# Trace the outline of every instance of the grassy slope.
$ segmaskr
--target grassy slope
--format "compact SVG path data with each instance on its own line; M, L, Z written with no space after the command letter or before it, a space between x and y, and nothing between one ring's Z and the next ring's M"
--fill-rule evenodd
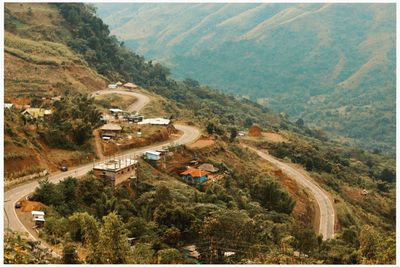
M23 4L7 4L5 7L6 32L5 37L5 97L18 97L35 95L36 96L55 96L67 90L84 92L98 90L106 85L105 79L90 69L80 55L76 54L63 43L69 38L69 34L62 26L63 21L57 10L44 4L37 4L33 5Z
M395 101L394 26L394 8L389 5L285 5L279 4L257 5L162 5L142 4L122 5L109 12L107 4L99 4L99 13L111 27L113 33L124 40L127 45L150 57L160 58L171 65L174 75L179 78L190 77L224 90L248 96L255 100L259 98L268 98L268 105L276 110L288 112L296 118L303 117L309 124L326 130L338 139L352 143L364 148L379 148L389 152L394 152Z

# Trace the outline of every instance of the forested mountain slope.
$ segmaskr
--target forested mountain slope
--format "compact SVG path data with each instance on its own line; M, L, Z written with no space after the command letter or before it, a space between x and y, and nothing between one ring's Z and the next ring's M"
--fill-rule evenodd
M5 6L12 13L6 16L6 42L33 58L31 70L39 70L44 59L50 60L55 71L64 68L63 74L68 73L68 66L76 61L105 83L107 79L111 81L134 82L158 100L163 113L175 120L187 122L205 133L199 143L210 142L211 146L173 146L160 165L140 158L136 183L131 180L112 188L90 173L81 178L69 177L54 185L44 178L30 199L45 204L46 226L40 230L40 237L55 247L62 248L63 263L197 263L182 250L186 245L197 245L200 263L365 263L395 263L395 229L396 223L395 160L379 153L373 154L329 141L321 132L311 130L302 124L289 122L284 114L279 115L264 107L244 99L226 95L191 79L177 80L171 78L168 68L160 64L145 60L111 35L107 25L97 17L93 6L75 3L38 4L32 3L17 4L10 3ZM17 108L5 109L5 169L11 165L42 167L30 157L47 158L50 150L62 160L68 157L75 159L77 165L93 155L91 146L92 130L98 126L100 116L93 99L83 94L94 89L88 85L84 88L48 89L48 82L36 87L26 87L26 94L13 94L20 84L36 84L32 76L13 82L13 89L8 87L14 76L6 76L6 96L15 100L35 97L34 106L53 109L53 114L45 120L24 120ZM264 161L242 146L243 142L268 152L281 160L305 169L310 175L334 200L337 230L335 238L326 241L316 234L312 227L314 217L319 216L313 199L280 170ZM207 184L196 186L185 183L178 175L194 160L211 163L219 169L221 175ZM35 247L20 241L18 236L6 238L7 258L8 262L30 263L47 261ZM260 137L238 138L239 130L247 130L255 122L265 131ZM38 92L63 95L60 99L47 104ZM15 251L21 250L21 246L31 246L26 252L27 258L15 258ZM55 47L63 50L57 55L57 50L46 50L49 55L45 57L40 53L43 47ZM267 134L280 137L285 141L272 142L262 137ZM6 69L14 66L17 58L11 57L6 63ZM45 19L50 17L54 27L41 23ZM229 251L237 252L232 258L223 253ZM32 62L23 58L23 67ZM40 37L35 35L37 28L41 29Z
M382 149L393 154L395 145L395 6L391 4L185 4L121 4L117 5L97 4L99 14L110 27L112 32L128 46L142 53L148 58L154 58L170 65L173 76L180 78L193 78L228 92L244 96L279 111L289 112L293 119L302 118L310 125L323 129L340 140L370 149Z

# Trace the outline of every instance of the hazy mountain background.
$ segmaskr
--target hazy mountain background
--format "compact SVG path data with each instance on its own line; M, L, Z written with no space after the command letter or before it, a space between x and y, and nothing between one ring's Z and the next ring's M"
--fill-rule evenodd
M266 105L278 111L288 112L292 119L303 118L306 124L324 129L332 137L370 149L378 148L390 152L395 152L395 4L130 4L123 4L96 4L98 15L110 26L111 32L124 41L126 45L150 59L156 58L169 66L175 78L193 78L227 92L237 94Z

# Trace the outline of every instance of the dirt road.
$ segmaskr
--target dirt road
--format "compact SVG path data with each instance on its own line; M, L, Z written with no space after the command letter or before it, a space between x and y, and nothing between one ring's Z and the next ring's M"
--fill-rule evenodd
M255 152L262 158L270 162L279 168L292 179L296 181L300 185L308 190L313 196L317 202L319 207L320 220L319 223L319 232L323 237L324 240L334 238L335 212L333 203L331 199L327 193L323 189L317 185L313 179L307 175L297 170L293 167L255 148L248 146L244 146Z
M126 109L127 112L139 111L150 102L150 97L146 95L140 93L127 91L115 89L116 90L103 90L92 93L92 96L97 97L95 96L110 94L116 94L129 95L135 97L137 100Z

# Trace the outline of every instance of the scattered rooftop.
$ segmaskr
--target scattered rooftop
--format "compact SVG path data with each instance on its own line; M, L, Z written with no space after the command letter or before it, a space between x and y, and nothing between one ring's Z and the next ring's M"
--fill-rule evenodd
M128 82L129 83L125 83L123 86L123 87L128 88L135 88L139 87L135 84Z
M150 154L159 156L160 154L161 156L161 152L157 151L146 151L145 154Z
M151 118L147 119L143 119L143 121L137 123L140 124L145 124L162 125L166 125L170 124L170 120L169 119L159 118Z
M219 170L218 168L214 167L214 165L209 163L206 163L202 164L197 168L204 171L213 172L218 172Z
M103 170L114 171L118 171L127 167L137 164L137 160L135 160L128 158L124 158L126 159L112 160L108 160L110 161L100 163L95 165L94 168L94 169Z
M189 169L181 173L181 175L189 175L193 177L200 177L210 174L206 171L205 171L193 168L189 168Z
M108 123L104 125L99 129L103 130L110 131L121 131L122 129L122 127L117 124Z
M123 112L123 110L116 108L110 108L109 111L113 113L119 113Z

